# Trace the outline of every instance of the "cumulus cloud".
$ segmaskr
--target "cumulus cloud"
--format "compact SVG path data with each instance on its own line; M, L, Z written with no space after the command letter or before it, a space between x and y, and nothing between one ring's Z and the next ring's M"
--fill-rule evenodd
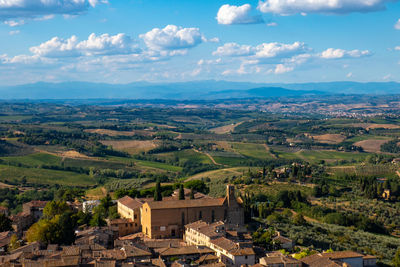
M251 15L251 5L249 4L245 4L241 6L238 6L226 4L221 6L217 14L216 18L219 24L227 25L238 24L251 24L262 23L263 21L262 17L260 16L255 16Z
M308 50L305 44L300 42L295 42L292 44L287 44L275 42L270 43L263 43L259 45L255 46L245 45L240 45L236 43L227 43L222 46L218 47L216 51L213 52L213 55L224 56L251 56L256 59L264 59L280 57L289 57L293 55L303 53Z
M128 54L138 52L138 46L130 37L122 33L115 35L104 34L97 37L93 32L86 40L79 42L77 36L72 36L65 40L59 37L55 37L46 42L43 43L38 46L31 47L30 50L33 54L43 57L76 57L86 55L86 56L95 55L105 55Z
M393 2L397 0L266 0L259 2L258 8L261 12L268 13L273 13L283 15L303 14L312 13L342 14L357 12L365 13L368 12L373 12L385 9L387 3Z
M8 20L16 18L34 18L40 16L46 16L56 14L71 14L71 15L83 13L89 9L89 7L94 7L100 3L106 3L106 0L2 0L0 3L0 20Z
M144 34L138 36L143 39L147 47L152 50L157 51L169 51L180 50L194 47L198 45L207 40L200 31L199 28L185 28L173 25L167 25L164 29L155 28L148 32Z
M327 50L323 51L320 55L321 58L326 59L333 59L352 58L358 58L368 56L372 55L370 54L372 53L368 50L357 50L359 49L351 50L346 50L340 49L328 48Z
M240 45L236 43L226 43L222 46L218 47L216 51L213 52L213 55L224 56L244 56L253 55L255 52L255 48L249 45Z
M283 64L279 64L277 65L276 66L274 72L276 74L282 74L293 71L294 69L294 67L292 66L287 66Z

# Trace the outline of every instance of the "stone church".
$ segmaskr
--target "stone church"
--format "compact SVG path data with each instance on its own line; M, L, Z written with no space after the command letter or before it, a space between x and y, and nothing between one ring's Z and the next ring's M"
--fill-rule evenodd
M178 200L175 193L171 198L165 198L161 201L155 201L147 199L135 199L135 201L127 201L128 196L118 201L118 211L123 218L131 218L132 214L138 214L140 221L141 231L147 236L151 238L162 238L181 237L184 232L184 225L200 220L210 223L217 221L223 221L227 224L240 227L244 224L244 212L241 204L241 200L236 198L235 193L234 185L227 185L227 189L226 196L222 198L212 198L202 194L197 193L195 199ZM120 202L127 203L136 203L131 207L124 205Z

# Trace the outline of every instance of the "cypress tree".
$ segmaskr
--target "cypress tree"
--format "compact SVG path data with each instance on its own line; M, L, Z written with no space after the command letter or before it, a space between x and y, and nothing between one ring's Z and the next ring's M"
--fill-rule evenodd
M185 198L185 196L183 184L180 184L179 191L179 200L184 200Z
M161 186L160 181L157 181L154 193L154 201L162 201Z

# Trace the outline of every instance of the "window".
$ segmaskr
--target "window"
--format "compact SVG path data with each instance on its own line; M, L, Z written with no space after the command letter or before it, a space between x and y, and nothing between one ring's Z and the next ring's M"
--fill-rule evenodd
M215 212L216 211L212 210L211 215L211 221L214 222L215 220Z
M199 220L203 219L202 218L202 211L199 211Z
M185 214L186 213L182 212L182 218L181 216L182 225L185 225Z

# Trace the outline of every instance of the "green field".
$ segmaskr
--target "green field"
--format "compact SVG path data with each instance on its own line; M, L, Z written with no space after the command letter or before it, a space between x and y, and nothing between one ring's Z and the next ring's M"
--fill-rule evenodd
M272 155L268 152L265 146L261 144L249 143L232 143L233 149L237 152L245 156L260 159L273 159Z
M44 185L53 185L58 184L58 185L81 186L90 186L96 184L95 180L87 175L83 174L79 174L72 172L53 170L34 168L25 168L12 166L0 165L0 181L5 182L20 183L24 177L28 183L32 183Z
M27 166L36 167L42 165L58 165L58 167L61 163L61 158L59 157L44 153L35 153L37 154L32 154L25 156L2 157L0 159L1 159L6 163L10 162L10 163L26 165Z
M313 162L317 162L321 160L329 161L342 160L361 160L365 159L368 155L368 153L346 152L333 151L321 150L302 150L293 153L285 152L281 152L277 151L280 158L291 159L299 159L308 161Z

